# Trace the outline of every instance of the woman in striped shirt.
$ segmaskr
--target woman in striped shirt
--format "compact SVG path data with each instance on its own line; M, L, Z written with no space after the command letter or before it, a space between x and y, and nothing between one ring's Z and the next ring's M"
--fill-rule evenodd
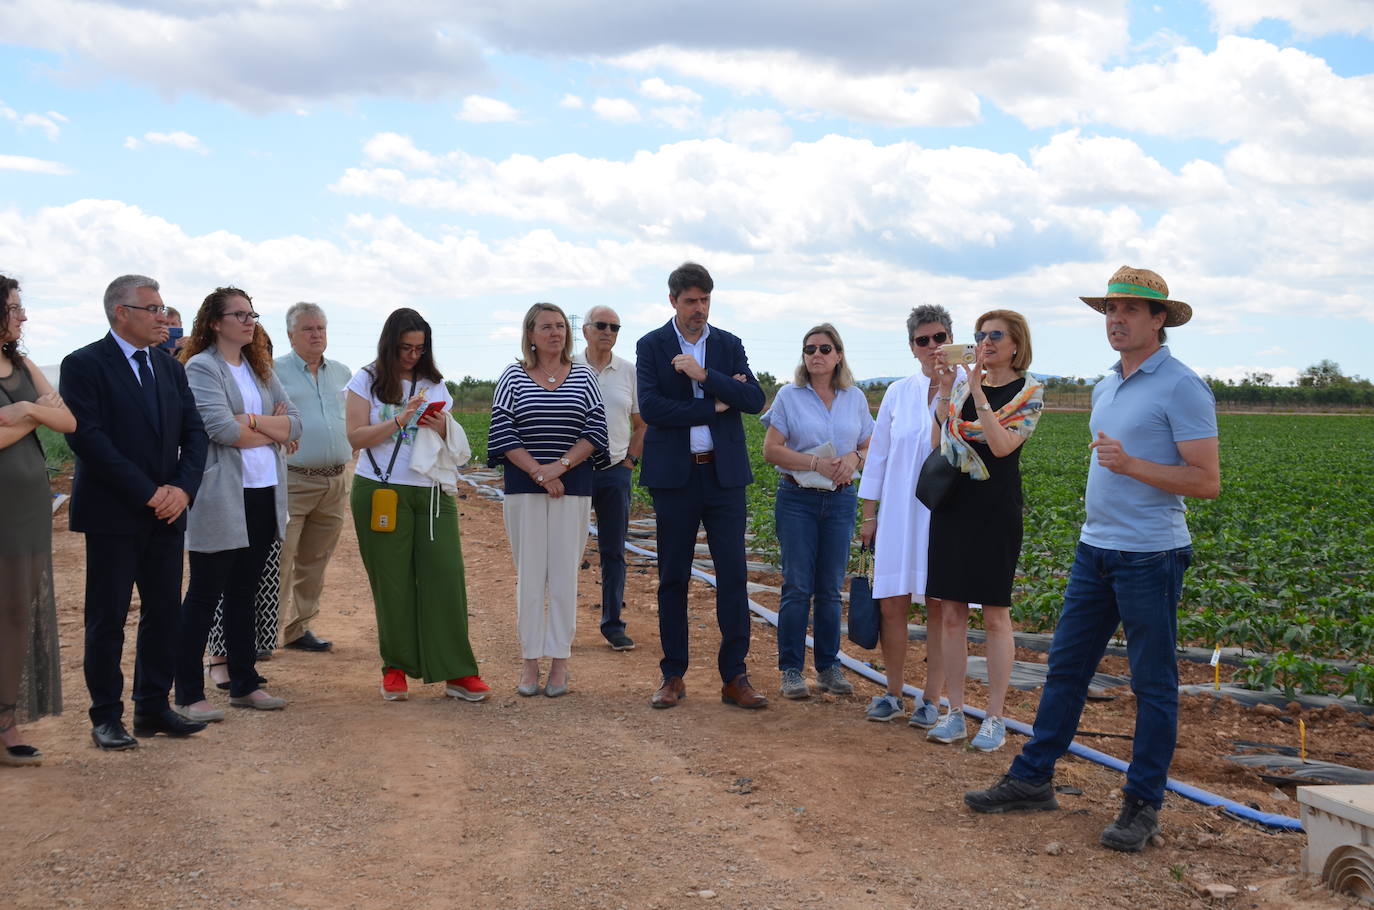
M523 321L521 357L501 375L493 395L487 463L505 465L504 517L517 569L517 622L524 664L516 692L528 696L540 694L540 659L552 659L544 694L553 698L568 693L568 661L575 630L578 566L587 538L594 468L605 468L609 457L605 413L595 375L585 364L573 364L568 320L561 308L549 303L535 303Z

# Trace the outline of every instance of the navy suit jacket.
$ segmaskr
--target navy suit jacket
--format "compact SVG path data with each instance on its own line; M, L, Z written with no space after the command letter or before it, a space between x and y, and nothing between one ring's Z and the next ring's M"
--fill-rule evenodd
M77 459L68 523L72 531L113 534L134 534L162 525L147 503L158 487L168 483L181 488L193 502L203 476L208 440L182 364L157 347L149 347L161 419L155 422L133 371L111 334L101 339L68 355L62 363L59 386L61 397L77 419L77 430L65 436ZM184 511L172 527L184 532L187 518Z
M712 325L706 345L706 379L701 383L704 398L694 398L691 379L672 367L672 359L683 352L672 320L641 338L636 345L636 368L640 413L647 425L639 484L652 488L678 488L687 485L691 468L689 432L692 426L709 425L713 439L717 480L721 487L742 487L752 483L753 477L740 412L756 414L762 411L766 398L750 369L744 347L737 337ZM714 405L718 399L730 406L717 414ZM748 381L740 382L732 376L743 373Z

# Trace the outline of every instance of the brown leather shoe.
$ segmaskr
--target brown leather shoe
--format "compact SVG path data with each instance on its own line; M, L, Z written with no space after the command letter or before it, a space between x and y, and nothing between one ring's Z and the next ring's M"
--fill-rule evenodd
M651 698L651 705L655 708L670 708L676 706L679 701L686 698L687 693L683 679L679 676L670 676L664 678L660 686Z
M721 695L722 702L747 709L757 709L767 707L768 699L757 691L750 682L746 674L741 674L722 686Z

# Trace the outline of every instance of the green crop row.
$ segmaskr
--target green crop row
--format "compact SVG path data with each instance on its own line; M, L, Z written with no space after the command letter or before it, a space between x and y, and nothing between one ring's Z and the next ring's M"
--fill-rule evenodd
M1188 500L1195 559L1186 579L1179 614L1179 639L1186 644L1243 648L1255 659L1235 672L1238 683L1276 686L1290 692L1350 694L1366 702L1374 700L1374 520L1374 483L1368 474L1374 443L1374 417L1247 414L1220 414L1219 421L1223 494L1216 500ZM1022 455L1025 536L1011 610L1018 629L1048 632L1056 623L1081 524L1090 442L1087 412L1049 412L1042 419ZM756 481L748 490L750 545L776 564L777 540L773 516L776 470L762 459L763 428L756 418L745 418ZM487 415L461 415L476 453L484 452ZM636 504L651 507L646 491L636 488Z

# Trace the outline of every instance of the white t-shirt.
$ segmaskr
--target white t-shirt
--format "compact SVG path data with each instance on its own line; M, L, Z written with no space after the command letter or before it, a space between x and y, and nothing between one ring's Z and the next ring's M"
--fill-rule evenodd
M402 400L400 404L383 403L374 396L371 388L374 378L368 367L363 367L356 372L346 387L346 392L352 392L370 403L369 420L372 424L388 422L405 411L405 402L412 394L409 380L402 383ZM406 427L389 481L393 484L426 487L432 486L430 479L411 470L410 466L412 449L418 429L417 424L422 408L417 410ZM379 471L385 473L402 431L395 431L381 443L366 451L360 453L356 463L355 475L379 481L383 478L374 468L366 452L370 451ZM452 408L452 399L444 383L434 383L421 378L416 386L416 393L425 393L427 403L442 401L446 411Z
M243 484L245 488L252 489L271 487L278 483L275 447L270 445L241 449ZM227 364L239 389L244 405L244 413L263 416L262 400L252 370L245 359L237 365Z

